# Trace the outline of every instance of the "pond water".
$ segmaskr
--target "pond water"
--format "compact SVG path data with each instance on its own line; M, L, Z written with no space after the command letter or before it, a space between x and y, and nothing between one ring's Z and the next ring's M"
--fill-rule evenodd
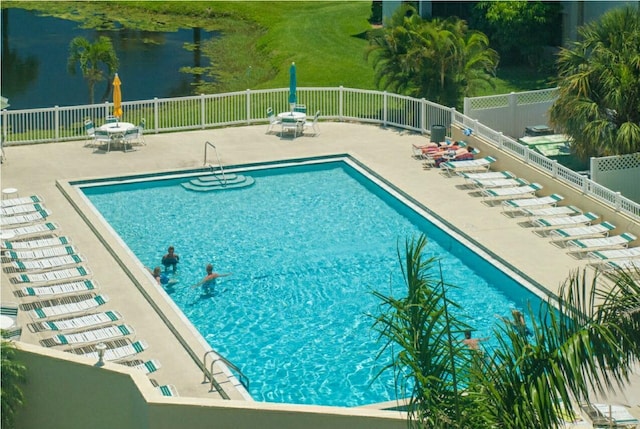
M11 110L22 109L89 104L88 87L79 70L75 76L68 73L67 66L70 42L74 37L81 36L92 42L100 36L110 36L120 63L118 72L122 83L123 101L191 95L194 76L179 71L181 67L192 67L207 59L200 57L199 52L187 50L184 44L193 44L195 39L205 40L218 37L219 33L195 29L184 29L174 32L155 32L120 29L109 31L80 28L78 22L43 16L38 16L36 12L12 8L0 10L2 17L2 96L8 98ZM107 85L105 80L97 85L95 91L95 102L104 102L111 97L104 98Z

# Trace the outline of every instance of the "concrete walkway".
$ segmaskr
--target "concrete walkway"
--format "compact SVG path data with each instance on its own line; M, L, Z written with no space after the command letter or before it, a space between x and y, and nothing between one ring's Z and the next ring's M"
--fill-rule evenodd
M114 239L107 244L121 251L118 257L126 264L127 273L74 208L56 185L57 180L82 179L194 168L203 166L204 141L215 143L224 166L332 154L348 153L500 258L548 290L556 292L571 271L585 267L586 261L570 257L566 251L533 234L531 230L520 225L518 220L505 216L498 207L489 207L460 187L464 183L462 179L445 177L436 170L424 170L420 162L411 157L411 145L425 143L424 136L376 126L346 123L320 123L321 134L316 137L306 136L282 139L278 135L265 134L266 126L239 127L164 134L146 135L146 144L132 152L113 151L109 153L85 147L84 141L12 147L5 147L6 159L2 167L2 188L17 187L21 195L38 194L44 198L46 207L53 212L50 220L60 225L60 233L71 237L79 252L87 258L88 264L101 287L100 292L111 297L105 308L117 310L136 331L136 338L146 340L151 347L141 357L159 359L164 367L152 376L159 384L175 384L181 396L216 398L217 394L209 392L209 384L202 384L202 373L193 357L174 337L181 335L198 356L202 356L208 348L164 299L166 295L155 284L143 267ZM147 295L158 303L158 308L170 321L170 326L156 313L145 297L132 283L132 277L144 285ZM2 301L28 302L14 297L6 275L2 273ZM43 338L24 329L22 340L36 344ZM545 188L543 195L563 191ZM29 320L21 313L21 322L25 327ZM240 393L230 389L233 398L241 398ZM636 382L637 394L631 397L640 398L640 387Z

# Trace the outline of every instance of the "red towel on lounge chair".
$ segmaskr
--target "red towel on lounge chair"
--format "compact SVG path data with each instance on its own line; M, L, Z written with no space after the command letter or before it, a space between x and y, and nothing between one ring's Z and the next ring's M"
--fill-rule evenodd
M435 163L436 167L440 167L441 163L449 161L453 162L457 161L470 160L474 159L474 157L473 153L467 152L466 152L455 157L454 159L450 160L443 158L439 158L435 160Z

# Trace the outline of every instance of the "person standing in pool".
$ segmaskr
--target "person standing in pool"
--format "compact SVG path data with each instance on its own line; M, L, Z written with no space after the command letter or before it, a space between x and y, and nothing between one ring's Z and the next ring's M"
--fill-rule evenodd
M206 276L202 280L202 281L191 287L194 288L198 287L202 285L204 294L208 295L214 291L215 287L217 278L229 276L233 273L219 273L213 272L213 265L209 263L206 267Z
M168 253L163 256L161 262L164 267L165 267L165 271L169 269L169 267L172 267L174 273L176 271L176 267L179 262L179 257L178 255L174 253L174 247L169 245L168 249Z

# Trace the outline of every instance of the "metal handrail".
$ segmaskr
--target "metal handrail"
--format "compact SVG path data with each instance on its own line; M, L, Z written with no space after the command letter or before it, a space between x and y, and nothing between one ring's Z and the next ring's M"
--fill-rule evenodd
M219 385L215 381L213 375L213 365L218 362L221 362L229 368L238 374L238 379L243 386L249 391L249 384L250 382L248 378L238 367L219 354L213 350L210 350L205 353L203 357L203 373L204 377L203 382L206 382L208 377L211 383L210 390L211 392L214 387L214 383L216 384L216 388L219 389ZM209 373L207 374L206 370L207 368L206 363L206 359L209 354L215 354L218 358L213 359L209 367Z
M208 141L205 142L204 151L204 158L203 165L206 166L207 164L207 149L209 146L213 148L216 155L216 157L221 174L222 178L223 185L227 185L227 182L223 167L218 154L216 146ZM212 170L213 172L213 168L212 166Z

